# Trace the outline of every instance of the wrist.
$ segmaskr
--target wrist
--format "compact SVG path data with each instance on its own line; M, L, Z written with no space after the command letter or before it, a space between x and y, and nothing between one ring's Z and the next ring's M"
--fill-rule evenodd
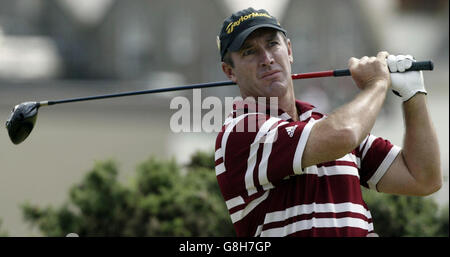
M403 101L403 104L408 105L416 104L418 102L423 102L426 97L427 93L425 92L418 91L408 99Z
M427 117L427 109L426 96L423 94L416 94L415 96L410 98L409 100L402 103L402 107L403 111L405 125L407 128L414 124L421 124L419 123L425 124L425 121L423 119Z
M365 89L369 89L373 90L376 89L382 91L387 91L389 88L389 81L383 80L376 80L378 81L368 82L364 88Z
M418 95L425 95L427 94L426 90L422 89L424 90L410 90L408 93L408 91L401 96L403 102L406 102Z

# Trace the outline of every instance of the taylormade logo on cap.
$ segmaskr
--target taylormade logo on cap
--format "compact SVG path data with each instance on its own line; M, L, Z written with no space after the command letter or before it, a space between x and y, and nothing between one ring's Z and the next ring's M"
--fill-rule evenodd
M254 12L252 13L244 16L240 16L240 17L237 21L233 22L230 22L226 29L227 34L229 34L233 32L234 28L235 27L239 26L241 22L248 20L246 19L254 18L260 16L264 16L268 18L273 18L273 17L266 13L262 13Z

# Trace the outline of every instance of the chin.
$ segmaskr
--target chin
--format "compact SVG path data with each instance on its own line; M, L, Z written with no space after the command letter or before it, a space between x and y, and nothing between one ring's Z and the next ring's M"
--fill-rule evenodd
M288 89L288 86L284 83L277 81L276 82L272 82L268 87L267 94L268 97L279 97L283 96L287 93Z

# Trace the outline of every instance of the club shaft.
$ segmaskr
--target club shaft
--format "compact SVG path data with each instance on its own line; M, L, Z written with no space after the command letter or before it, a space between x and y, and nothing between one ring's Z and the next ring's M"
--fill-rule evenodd
M153 89L148 90L127 92L111 94L93 96L74 98L58 100L48 101L42 101L38 103L38 106L42 106L59 104L66 103L86 101L120 97L139 95L157 93L192 89L205 88L234 85L237 84L231 81L220 81L218 82L214 82L194 84L174 87ZM297 74L292 74L292 79L303 79L325 77L351 76L350 70L346 69L341 70L333 70L314 72L305 73ZM419 62L414 62L411 68L406 71L433 70L433 65L432 61L421 61Z
M148 94L175 91L191 89L202 88L206 88L222 86L234 85L235 83L231 81L218 81L220 82L215 82L195 84L166 88L162 88L138 91L125 92L121 93L92 96L76 98L66 99L61 100L47 101L40 102L40 106L60 104L65 103L85 101L96 100L108 98L122 97L129 96Z

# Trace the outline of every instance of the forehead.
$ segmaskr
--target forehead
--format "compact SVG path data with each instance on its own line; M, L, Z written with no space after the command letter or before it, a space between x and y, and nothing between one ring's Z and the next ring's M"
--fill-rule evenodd
M280 32L277 30L269 28L262 28L256 30L249 35L244 42L241 47L241 49L249 46L254 41L260 39L267 40L271 40L277 37Z

